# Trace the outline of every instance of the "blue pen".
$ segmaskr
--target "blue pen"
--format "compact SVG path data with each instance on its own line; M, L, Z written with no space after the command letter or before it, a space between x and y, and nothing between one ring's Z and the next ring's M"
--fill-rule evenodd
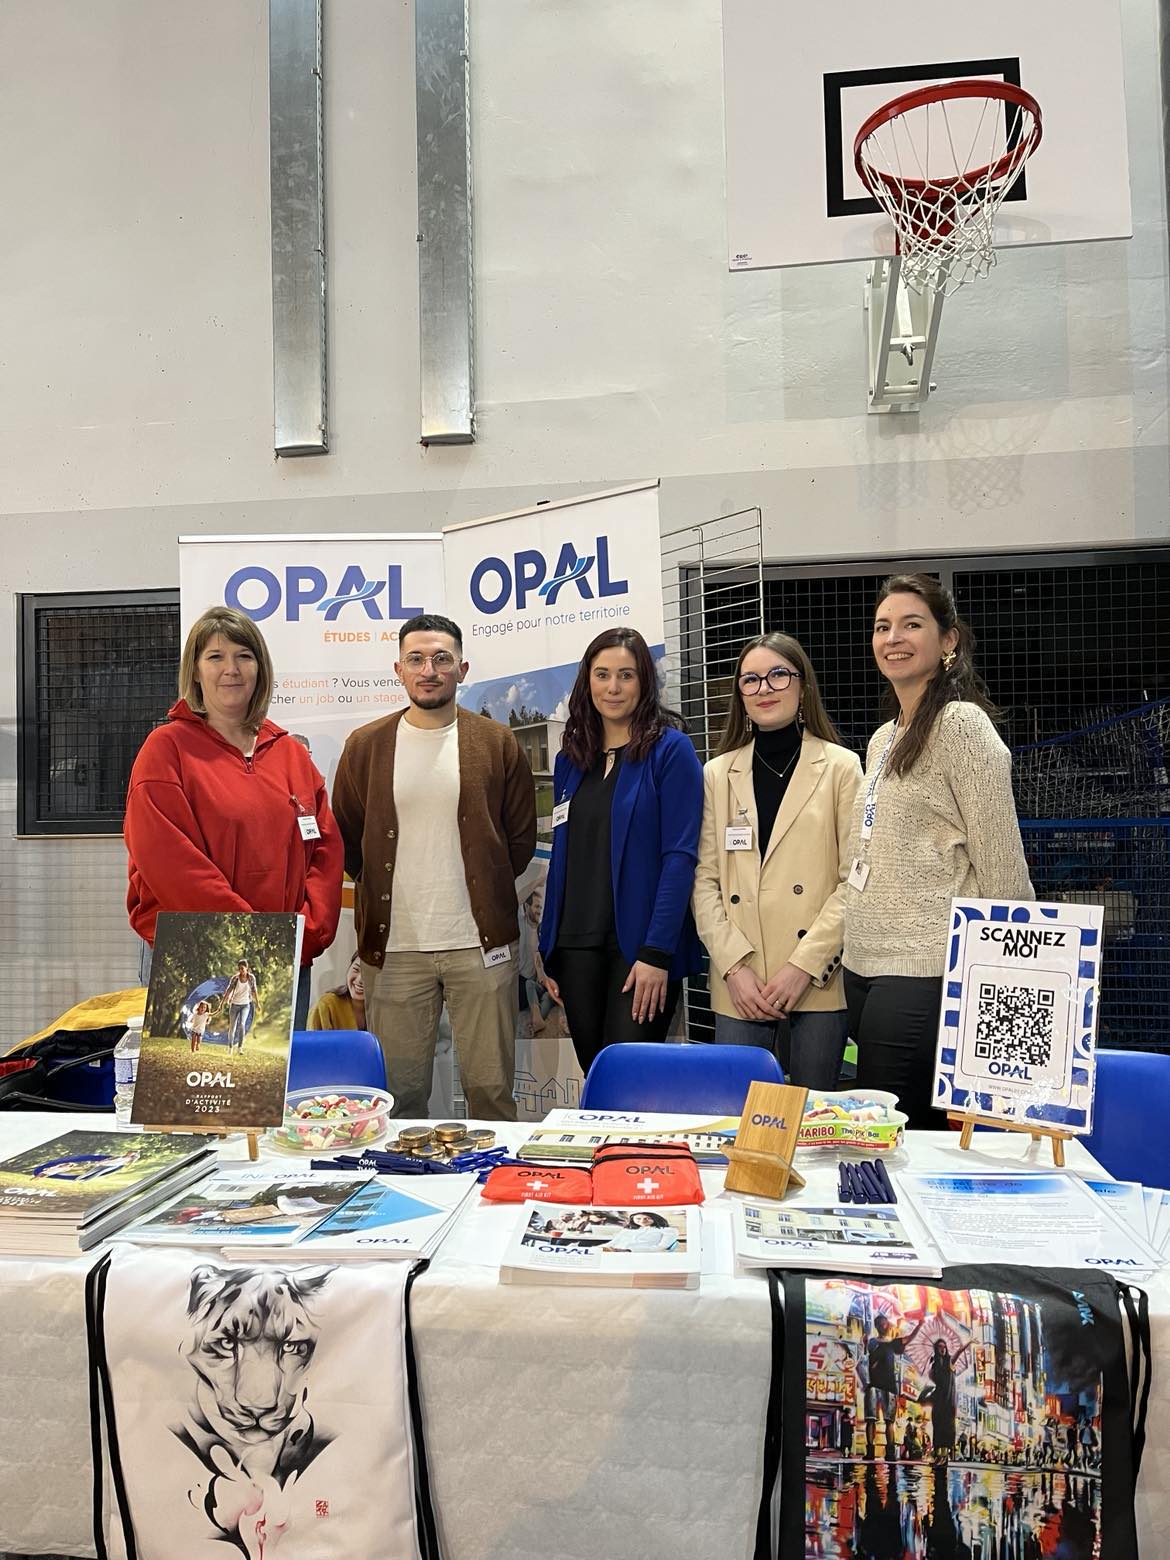
M871 1203L881 1203L885 1201L885 1191L873 1165L867 1162L862 1162L858 1167L867 1192L867 1201Z
M841 1160L838 1166L838 1194L840 1202L848 1204L851 1200L846 1161Z
M875 1170L883 1186L887 1202L894 1204L898 1201L895 1192L884 1163L880 1159L875 1161Z

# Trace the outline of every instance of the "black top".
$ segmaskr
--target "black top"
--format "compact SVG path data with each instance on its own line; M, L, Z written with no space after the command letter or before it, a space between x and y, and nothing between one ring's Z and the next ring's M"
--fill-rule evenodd
M624 751L618 748L609 775L605 774L606 755L602 753L591 770L584 775L572 799L569 816L564 826L568 829L564 897L556 944L575 948L604 946L615 930L611 862L611 818L613 797Z
M778 811L797 763L802 741L802 727L795 721L774 731L757 731L753 759L753 784L758 822L758 847L762 858L767 848Z
M617 748L609 775L605 774L606 756L603 752L591 770L584 777L573 796L567 824L565 885L561 917L556 939L556 947L587 948L616 947L611 858L611 822L613 798L625 748ZM643 946L636 958L660 968L669 969L673 955L667 951Z

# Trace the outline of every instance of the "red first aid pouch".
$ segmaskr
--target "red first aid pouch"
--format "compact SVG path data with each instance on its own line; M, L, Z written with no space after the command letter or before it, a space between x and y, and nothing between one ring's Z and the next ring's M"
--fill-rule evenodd
M684 1143L615 1143L596 1149L592 1160L593 1199L594 1205L618 1207L697 1204L705 1200L698 1165L689 1147Z
M491 1171L481 1190L483 1200L516 1203L528 1201L588 1205L593 1201L591 1174L587 1169L573 1167L499 1166Z

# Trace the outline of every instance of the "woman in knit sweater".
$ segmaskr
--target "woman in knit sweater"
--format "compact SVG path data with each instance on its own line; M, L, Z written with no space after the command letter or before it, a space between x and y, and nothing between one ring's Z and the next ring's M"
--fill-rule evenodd
M858 1086L896 1092L913 1128L932 1128L940 1123L931 1108L931 1089L951 901L955 896L1021 900L1035 897L1024 856L1011 785L1010 756L992 722L993 708L973 663L974 637L957 613L951 594L935 578L916 574L887 578L879 593L872 638L876 664L888 683L886 698L893 718L877 730L869 743L864 781L854 811L844 944L844 979L850 1034L858 1046Z

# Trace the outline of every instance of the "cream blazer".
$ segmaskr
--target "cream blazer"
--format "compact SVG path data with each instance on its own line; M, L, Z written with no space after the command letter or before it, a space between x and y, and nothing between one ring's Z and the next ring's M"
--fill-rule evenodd
M850 863L848 855L853 806L863 776L859 759L853 752L806 733L762 861L758 847L758 826L752 772L754 742L708 762L704 769L704 808L692 904L698 931L710 954L710 995L714 1012L736 1017L724 980L727 970L745 961L765 981L789 961L813 978L796 1011L838 1010L845 1006L841 978L845 894ZM726 850L725 829L732 823L751 824L753 844L751 850Z

